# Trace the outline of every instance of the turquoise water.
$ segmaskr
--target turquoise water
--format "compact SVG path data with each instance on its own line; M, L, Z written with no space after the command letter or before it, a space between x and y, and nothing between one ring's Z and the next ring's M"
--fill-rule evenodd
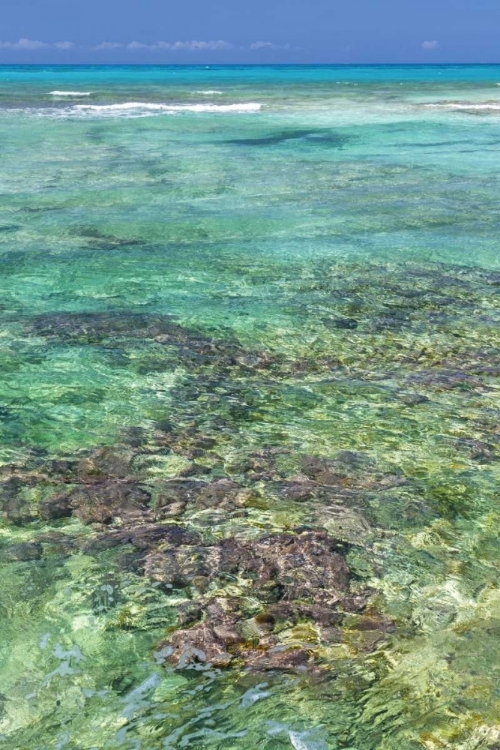
M338 750L493 750L500 747L500 623L498 482L500 477L500 261L499 256L500 66L310 67L17 67L0 67L0 251L1 255L0 484L0 747L75 750L105 749Z

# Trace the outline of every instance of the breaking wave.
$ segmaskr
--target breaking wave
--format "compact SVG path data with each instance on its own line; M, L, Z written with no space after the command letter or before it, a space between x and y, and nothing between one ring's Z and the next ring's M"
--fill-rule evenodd
M83 97L90 96L92 92L69 91L62 91L57 90L49 92L51 96L60 97Z
M424 106L429 108L455 111L500 111L500 102L496 101L490 102L449 102L429 103Z
M3 112L13 114L22 114L40 117L47 117L60 119L93 117L98 118L134 118L165 114L173 115L185 113L212 114L232 113L237 114L250 114L259 112L264 105L256 102L249 102L220 104L208 103L174 104L147 102L126 102L110 104L72 104L68 106L52 106L17 108L5 108ZM70 96L69 92L65 92L64 96ZM78 96L88 95L81 92ZM72 95L77 96L76 91Z
M203 103L183 104L176 104L141 102L126 102L111 104L75 104L69 107L59 108L52 107L33 110L27 110L39 116L47 116L63 118L70 117L78 117L125 118L144 117L161 114L203 113L220 114L226 113L245 114L258 113L263 105L259 103L251 102L224 104Z
M148 112L197 112L201 113L206 112L255 112L260 110L262 105L258 103L210 104L202 103L172 105L174 104L128 102L119 104L103 105L88 104L74 105L73 110L83 112L91 112L107 114L121 113L130 114L138 114Z

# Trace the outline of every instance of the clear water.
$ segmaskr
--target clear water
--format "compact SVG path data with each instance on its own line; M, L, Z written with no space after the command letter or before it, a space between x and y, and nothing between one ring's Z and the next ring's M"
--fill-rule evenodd
M498 481L500 477L500 259L499 254L500 66L395 67L196 67L0 67L1 436L0 661L0 747L44 750L222 748L391 750L500 748L500 625ZM307 648L313 669L257 671L238 659L229 667L177 669L164 663L161 646L179 628L178 609L208 596L189 584L169 587L123 559L137 550L94 543L149 520L115 508L109 518L46 514L47 501L122 483L148 492L153 508L171 479L196 472L204 483L227 478L240 486L239 507L174 503L168 522L199 534L204 545L317 529L345 542L353 592L371 592L368 610L343 617L335 643L324 643L310 622L281 631L278 642ZM312 476L320 494L298 500L280 489L291 477L303 484L306 456L324 460L338 485L325 492L320 476ZM247 580L211 581L212 596L261 605Z

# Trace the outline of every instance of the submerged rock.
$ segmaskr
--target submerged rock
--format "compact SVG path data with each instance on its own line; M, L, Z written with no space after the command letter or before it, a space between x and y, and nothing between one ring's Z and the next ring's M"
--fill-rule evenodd
M71 496L64 494L49 499L39 504L38 509L39 516L44 520L56 520L68 517L72 515L73 509L71 503Z
M80 459L77 463L75 469L78 480L85 483L98 482L111 477L118 479L123 479L129 477L132 470L131 465L132 459L134 454L129 450L123 448L120 450L103 447L90 452L90 454Z
M348 546L322 532L307 531L294 534L276 534L250 541L231 538L202 549L158 551L147 557L145 574L171 586L187 586L201 574L208 588L219 591L236 581L242 594L238 597L207 596L198 600L196 606L189 610L188 621L181 615L179 625L191 625L175 631L161 647L169 647L168 663L181 669L197 662L226 667L236 660L255 670L281 669L293 671L307 667L317 659L316 652L319 647L341 640L340 624L347 613L362 613L366 608L371 592L352 593L351 588L351 573L344 556ZM288 643L280 638L280 634L297 626L300 630L301 623L306 632L314 632L312 643Z
M333 319L323 319L323 322L326 327L342 330L353 330L357 329L359 325L359 321L353 318L337 318Z
M229 575L235 578L246 580L251 587L264 601L295 600L310 601L316 603L327 601L334 604L349 585L349 570L341 552L346 552L346 545L319 532L305 532L297 536L288 534L274 534L259 540L243 541L228 539L211 549L210 562L218 577Z
M2 514L6 520L16 525L20 525L28 523L36 518L36 511L23 493L23 489L34 487L41 479L35 477L30 473L17 473L7 477L0 482L0 505Z
M168 316L137 313L132 313L128 311L107 311L103 312L67 312L49 313L32 317L26 324L29 334L71 341L82 340L88 342L98 342L106 338L126 337L131 338L154 338L159 336L168 337L174 341L184 340L187 335L186 331Z
M147 525L102 533L84 544L83 551L93 553L114 547L130 545L140 552L147 553L161 545L169 549L189 545L200 544L200 536L194 532L189 531L177 525L149 524Z
M43 549L41 544L37 543L26 542L13 545L3 548L0 552L0 560L11 562L39 560L42 557Z
M101 484L79 488L70 495L69 504L74 514L82 523L87 524L93 523L108 524L117 518L140 516L147 512L151 496L147 491L133 483L123 482L117 482L112 480Z

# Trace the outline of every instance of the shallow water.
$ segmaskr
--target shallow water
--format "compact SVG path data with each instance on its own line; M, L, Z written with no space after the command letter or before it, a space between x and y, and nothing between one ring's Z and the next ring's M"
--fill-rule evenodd
M500 67L27 67L0 67L1 422L0 653L0 748L150 750L186 748L336 750L475 750L500 748L500 611L498 522L500 334L499 185ZM233 638L224 657L174 661L177 634L211 621L213 602L223 607ZM278 663L282 654L304 657L300 664ZM294 612L269 618L272 609L287 604ZM298 539L298 551L286 556L286 543ZM325 625L325 609L335 614L335 624ZM332 582L320 572L332 563Z

